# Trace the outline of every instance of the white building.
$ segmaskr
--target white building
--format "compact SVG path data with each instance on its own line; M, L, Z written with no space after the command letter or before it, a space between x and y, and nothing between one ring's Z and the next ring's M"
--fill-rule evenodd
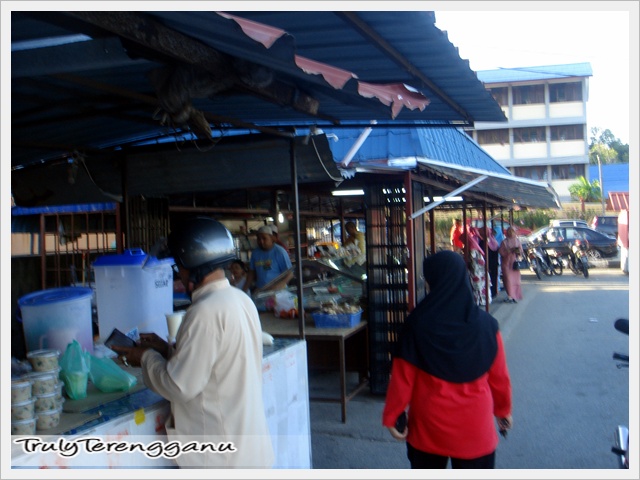
M574 64L478 71L477 75L501 106L507 118L507 123L476 122L475 128L467 131L487 153L517 176L551 183L561 201L570 201L569 187L580 175L589 179L589 133L587 129L588 80L593 74L589 63Z

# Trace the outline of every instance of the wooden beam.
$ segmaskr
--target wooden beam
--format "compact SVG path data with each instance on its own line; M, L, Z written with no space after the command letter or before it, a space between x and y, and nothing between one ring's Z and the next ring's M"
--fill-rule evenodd
M208 46L199 41L175 31L151 19L133 12L75 11L64 13L75 18L99 27L144 47L179 61L201 67L224 83L232 83L250 91L263 98L277 104L285 104L296 110L311 116L318 116L319 101L295 88L275 80L271 85L258 87L242 81L236 74L231 57Z

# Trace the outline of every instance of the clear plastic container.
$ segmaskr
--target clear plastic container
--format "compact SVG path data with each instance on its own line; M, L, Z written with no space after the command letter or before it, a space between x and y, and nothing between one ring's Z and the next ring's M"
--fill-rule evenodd
M11 404L22 402L28 400L32 397L32 382L27 378L24 379L12 380L11 391Z
M27 358L36 372L49 372L53 371L59 367L60 350L53 350L43 349L41 350L35 350L27 353Z
M62 413L62 407L58 407L58 408L50 410L37 413L36 428L38 430L46 430L57 427L59 424Z
M35 435L36 431L36 423L37 419L35 417L30 419L18 420L12 421L11 426L11 435Z
M22 297L17 301L20 306L27 352L43 349L65 351L68 344L75 339L80 343L84 350L93 353L93 330L91 301L93 294L92 288L78 287L63 287L37 291Z
M55 392L39 395L35 395L35 404L34 406L36 414L40 413L40 412L53 410L61 406L61 403L57 399L57 392L53 391Z
M59 373L62 369L58 366L57 369L46 372L33 372L28 375L29 380L33 383L32 392L33 395L40 395L55 392L59 379Z
M35 398L31 398L22 402L12 403L11 408L11 415L12 421L30 419L34 418L35 414Z

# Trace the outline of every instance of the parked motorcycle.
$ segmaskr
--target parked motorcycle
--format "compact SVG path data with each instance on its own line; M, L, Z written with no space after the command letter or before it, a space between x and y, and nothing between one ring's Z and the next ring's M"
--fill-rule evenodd
M562 253L558 251L554 248L546 248L541 245L541 248L544 256L551 269L552 273L556 275L562 275L563 271L563 258Z
M534 240L534 244L537 248L536 255L540 258L540 262L542 266L542 271L547 275L562 275L563 271L563 262L562 253L554 248L547 248L546 246L549 242L545 233L543 233Z
M552 276L553 272L549 263L548 262L547 257L540 245L536 244L530 244L527 249L527 260L531 271L535 273L538 279L541 279L541 272L548 276Z
M588 257L587 253L588 247L587 242L580 239L576 239L571 243L569 245L569 253L567 261L569 267L575 275L583 274L586 279L589 275Z
M627 427L623 425L618 425L615 430L614 435L614 445L612 448L612 452L618 456L618 461L620 468L629 469L629 432ZM617 368L628 368L629 356L621 353L614 352L613 358L619 362L616 364ZM621 319L615 320L614 325L615 329L627 335L628 335L628 319Z

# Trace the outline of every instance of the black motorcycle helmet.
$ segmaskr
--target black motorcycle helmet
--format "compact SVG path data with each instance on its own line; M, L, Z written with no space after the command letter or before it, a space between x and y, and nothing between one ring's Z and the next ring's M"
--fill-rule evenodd
M236 252L233 237L227 228L220 222L208 217L196 217L187 220L172 229L167 241L168 248L176 263L189 271L189 278L195 285L199 284L206 275L219 268L224 268L236 258Z

